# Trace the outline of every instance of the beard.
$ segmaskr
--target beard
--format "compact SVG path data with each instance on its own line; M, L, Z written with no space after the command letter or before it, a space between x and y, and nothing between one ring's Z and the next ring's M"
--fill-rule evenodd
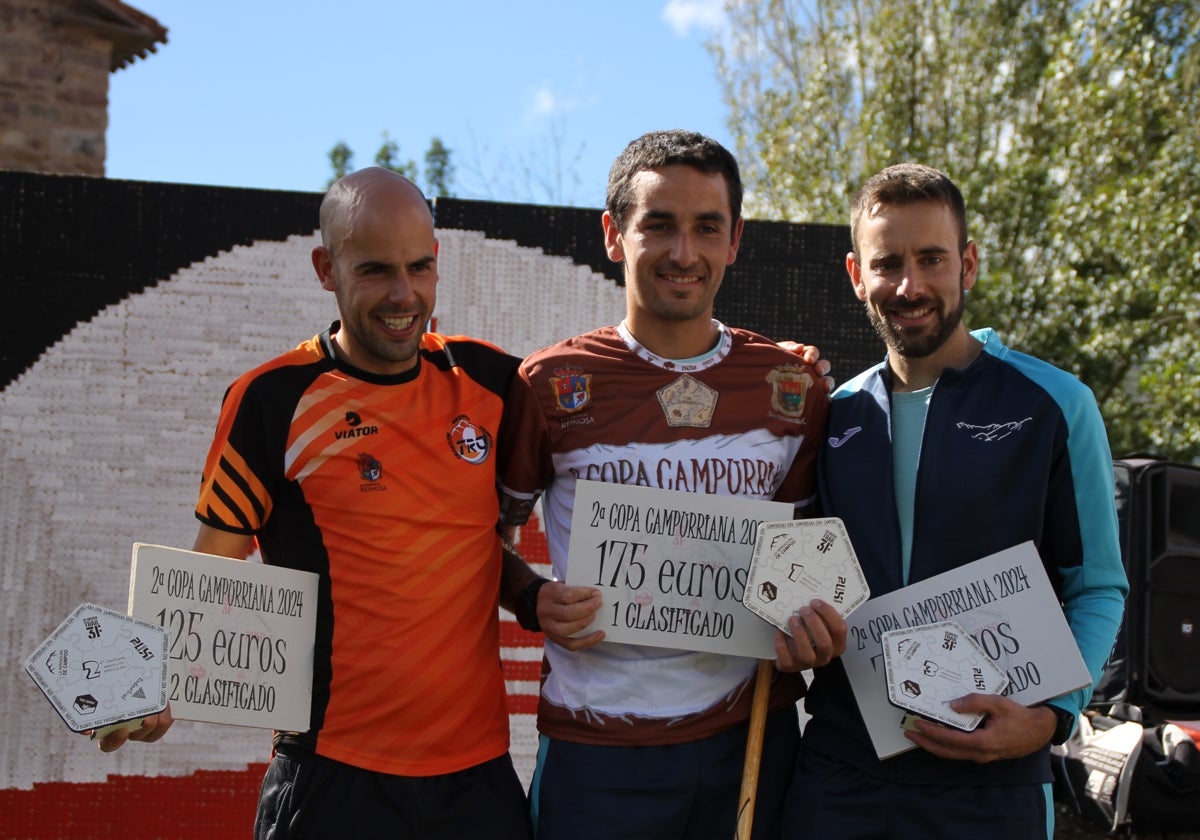
M367 312L355 311L352 302L339 290L337 295L341 328L353 341L353 345L361 357L347 360L364 370L378 373L385 372L390 366L414 364L428 320L428 312L422 309L417 316L417 321L421 326L411 338L403 341L390 340L374 327L374 320L377 316L393 314L401 315L384 306Z
M961 323L965 305L965 291L963 287L964 271L960 273L959 297L953 309L946 311L941 302L934 299L924 298L904 302L906 308L915 308L925 305L934 305L936 312L936 319L933 325L920 332L911 331L896 325L868 301L864 303L868 318L876 331L890 349L907 358L923 358L931 355L944 345Z

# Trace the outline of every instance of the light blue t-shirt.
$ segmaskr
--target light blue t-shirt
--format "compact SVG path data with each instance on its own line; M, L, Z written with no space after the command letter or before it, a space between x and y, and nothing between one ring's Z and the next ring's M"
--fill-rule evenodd
M897 512L901 534L902 556L902 578L904 585L908 585L911 562L915 487L920 457L921 444L928 406L933 390L931 386L917 391L892 393L893 474Z

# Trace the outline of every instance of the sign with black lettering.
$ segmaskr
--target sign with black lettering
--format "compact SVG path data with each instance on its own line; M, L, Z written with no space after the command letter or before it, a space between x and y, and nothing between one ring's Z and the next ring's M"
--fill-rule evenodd
M169 671L168 697L174 718L188 720L297 731L309 729L318 584L317 574L138 542L133 547L128 613L166 630Z
M604 603L596 620L578 636L604 629L606 640L759 658L774 658L774 627L744 607L742 600L760 522L786 520L794 514L792 504L739 497L697 494L583 480L577 482L568 559L567 583L600 589Z
M903 736L902 725L905 713L889 702L883 646L885 632L948 621L959 623L1009 681L1003 695L1026 707L1091 684L1091 678L1033 542L1026 542L947 572L869 600L848 617L847 649L841 658L878 757L887 758L916 747Z

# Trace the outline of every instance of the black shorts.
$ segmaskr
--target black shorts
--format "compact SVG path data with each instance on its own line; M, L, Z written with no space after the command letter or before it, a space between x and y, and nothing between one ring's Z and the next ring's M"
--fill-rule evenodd
M397 776L360 769L329 759L311 756L293 757L281 752L272 759L263 781L254 830L256 840L328 840L384 840L450 840L484 838L500 840L529 840L531 834L527 800L508 754L460 772L428 777Z

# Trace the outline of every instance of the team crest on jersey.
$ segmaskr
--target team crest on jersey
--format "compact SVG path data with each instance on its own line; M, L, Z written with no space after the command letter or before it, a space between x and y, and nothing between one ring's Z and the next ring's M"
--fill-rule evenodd
M378 460L368 453L360 453L357 457L356 461L359 474L362 480L366 482L375 483L379 482L382 477L382 465Z
M559 407L568 412L577 412L590 404L590 381L593 375L585 373L581 368L564 367L556 369L550 379L551 386L554 390Z
M811 375L799 367L787 365L774 367L765 377L772 386L771 407L785 417L798 418L802 416L806 394L814 381Z
M692 427L707 428L711 426L719 394L715 389L690 375L684 374L668 385L658 390L656 394L669 427Z
M449 444L456 457L471 464L478 465L487 461L492 450L492 436L487 430L472 423L466 415L460 415L454 419L451 429L446 436Z

